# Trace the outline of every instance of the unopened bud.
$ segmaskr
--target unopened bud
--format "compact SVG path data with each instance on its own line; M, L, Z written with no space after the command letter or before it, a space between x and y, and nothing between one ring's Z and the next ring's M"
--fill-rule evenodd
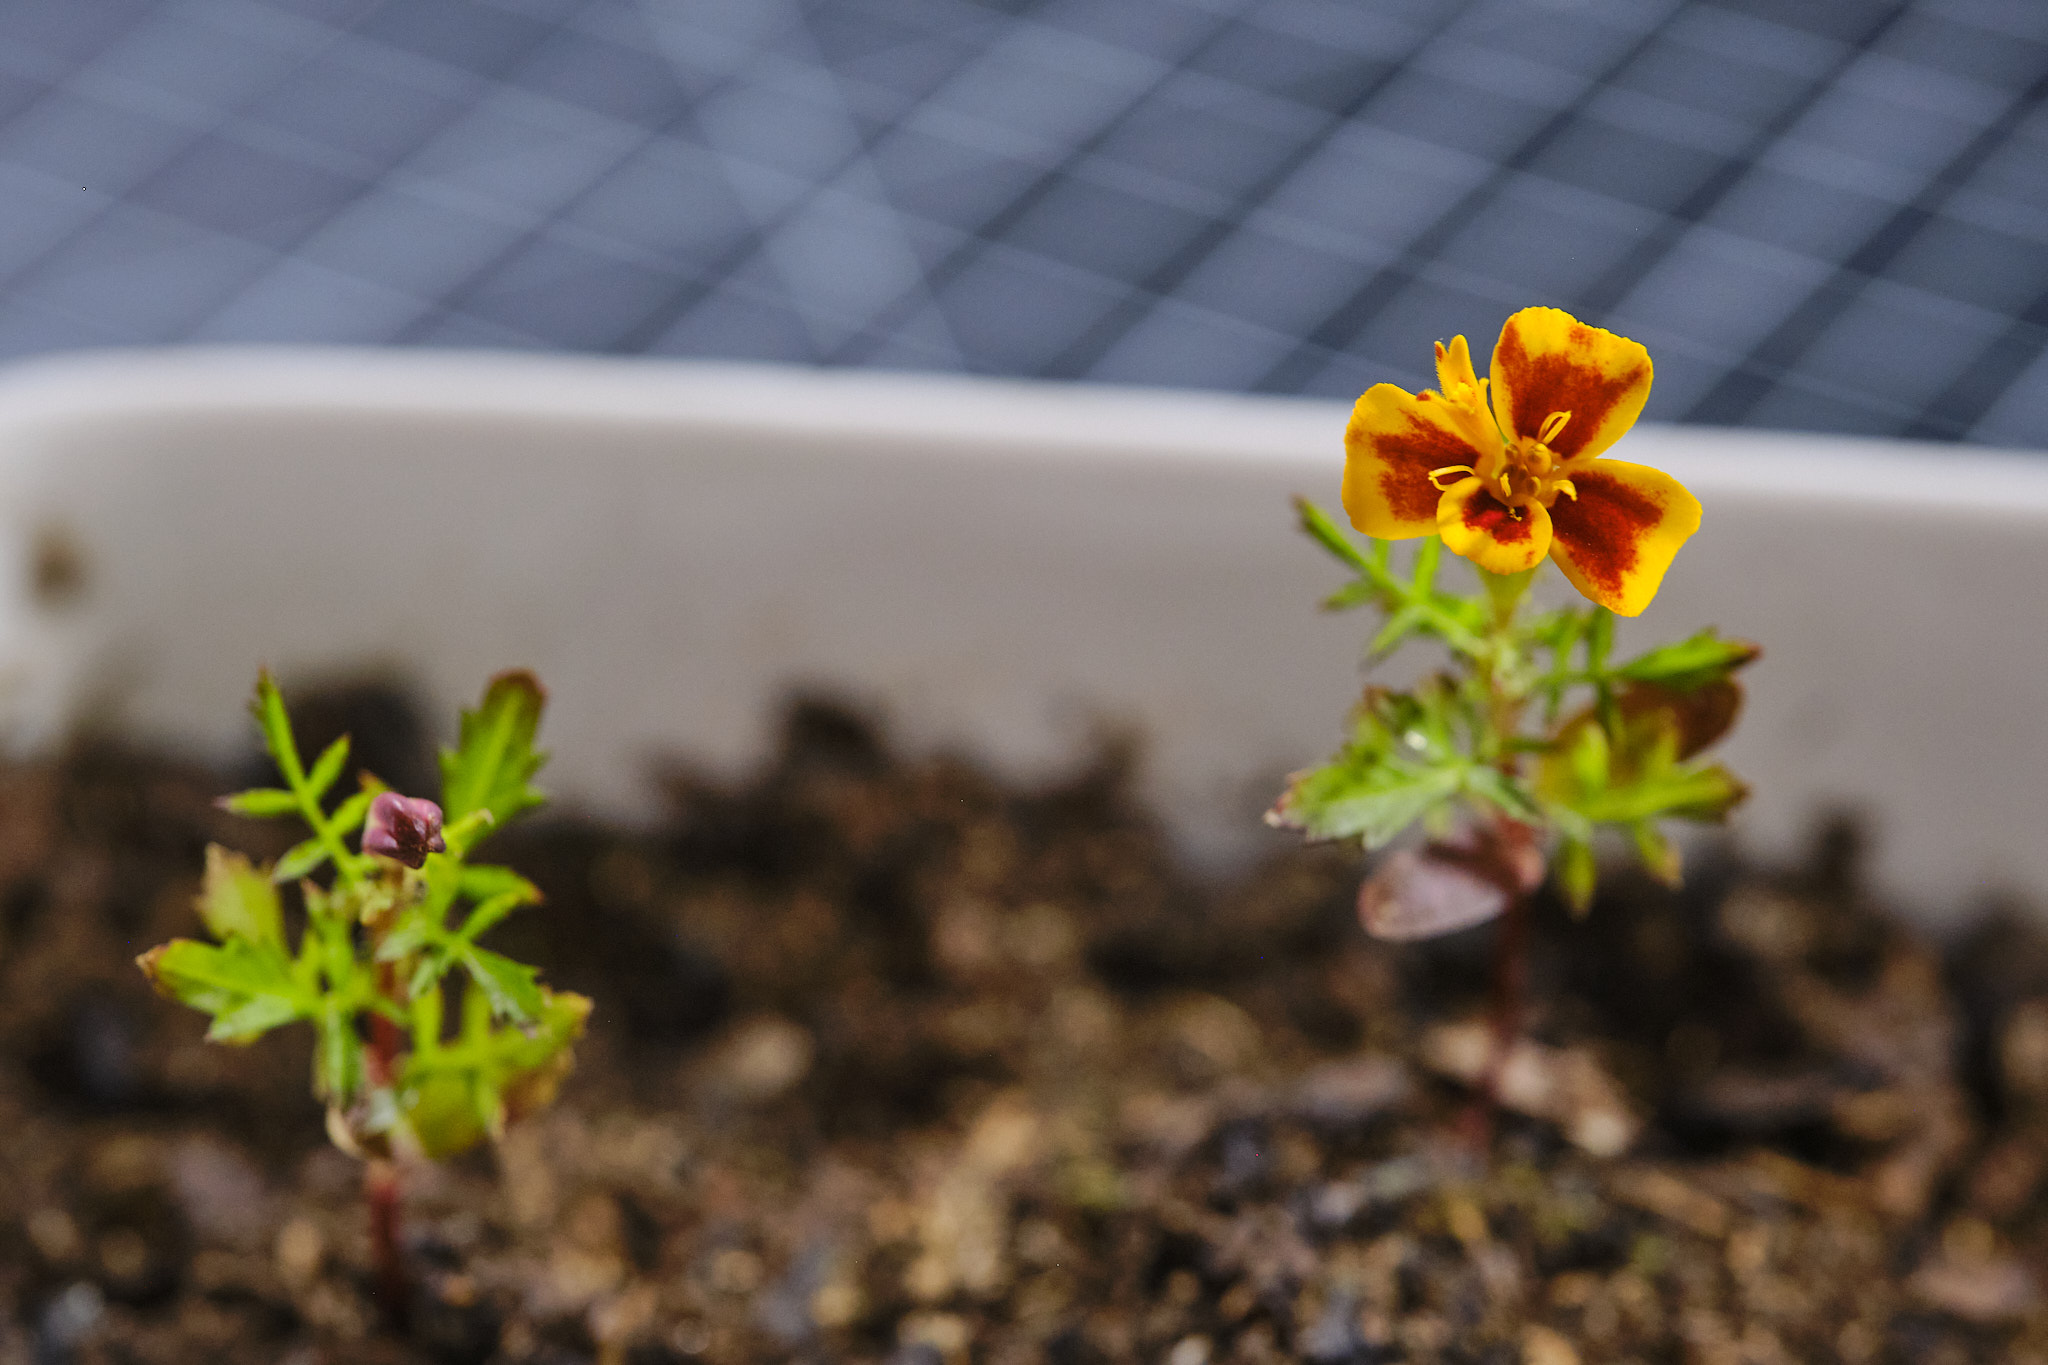
M416 869L422 866L428 853L444 852L446 847L442 833L443 817L441 808L429 799L408 797L387 790L376 796L371 805L361 840L362 852L390 858Z

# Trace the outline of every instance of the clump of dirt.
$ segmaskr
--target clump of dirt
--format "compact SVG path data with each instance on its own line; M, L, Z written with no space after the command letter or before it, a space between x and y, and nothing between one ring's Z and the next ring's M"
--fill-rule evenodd
M1125 1362L2048 1361L2048 939L2008 916L1942 955L1861 895L1840 833L1796 876L1709 862L1682 893L1615 879L1583 924L1541 906L1530 1034L1502 1080L1510 1105L1486 1163L1457 1137L1470 1077L1485 1063L1479 1017L1487 930L1417 948L1374 945L1355 924L1356 856L1288 847L1244 882L1218 888L1181 871L1112 752L1057 786L1020 790L954 758L905 759L853 712L812 702L791 710L780 758L742 786L673 771L664 823L628 832L557 817L502 836L494 852L538 881L549 903L502 928L502 947L598 1002L579 1070L555 1109L515 1129L496 1152L408 1174L409 1251L420 1282L405 1335L381 1326L355 1164L327 1147L307 1089L307 1040L285 1032L244 1050L203 1044L203 1020L148 993L133 954L195 924L189 903L208 839L271 855L286 836L210 807L238 778L103 744L0 773L0 1295L0 1362L605 1362L848 1360L910 1365ZM383 694L350 693L298 711L354 730L380 772L421 771L420 729Z

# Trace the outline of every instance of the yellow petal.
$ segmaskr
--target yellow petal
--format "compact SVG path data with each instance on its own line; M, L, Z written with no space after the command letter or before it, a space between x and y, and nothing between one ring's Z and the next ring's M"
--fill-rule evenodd
M1464 335L1457 335L1448 346L1441 342L1436 343L1435 352L1439 389L1445 396L1455 396L1468 392L1476 397L1479 391L1479 383L1471 361L1469 346Z
M1412 395L1391 384L1377 384L1358 400L1346 434L1346 463L1340 496L1354 528L1378 539L1410 538L1436 533L1440 489L1430 480L1431 471L1458 466L1477 468L1483 456L1464 432L1454 407L1435 395Z
M1437 527L1447 548L1477 564L1482 570L1499 575L1518 574L1538 565L1552 546L1551 516L1540 504L1532 503L1514 510L1499 502L1479 478L1467 478L1443 493L1437 515Z
M1554 532L1551 554L1572 584L1588 598L1626 617L1640 614L1653 598L1678 549L1700 525L1701 505L1675 478L1653 468L1614 460L1598 460L1572 475L1578 498L1559 497L1550 510Z
M1502 429L1513 436L1539 440L1547 420L1557 413L1571 414L1545 443L1563 461L1596 456L1608 448L1635 423L1648 397L1653 369L1648 353L1639 343L1581 322L1560 309L1538 307L1521 310L1507 319L1494 353L1490 373L1493 402Z

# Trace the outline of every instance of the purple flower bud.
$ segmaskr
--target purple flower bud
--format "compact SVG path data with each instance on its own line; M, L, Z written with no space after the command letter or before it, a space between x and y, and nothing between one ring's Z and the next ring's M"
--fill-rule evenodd
M422 866L428 853L445 851L446 845L442 833L443 815L440 807L430 799L406 797L387 790L379 794L372 802L362 836L361 845L363 853L389 857L415 869Z

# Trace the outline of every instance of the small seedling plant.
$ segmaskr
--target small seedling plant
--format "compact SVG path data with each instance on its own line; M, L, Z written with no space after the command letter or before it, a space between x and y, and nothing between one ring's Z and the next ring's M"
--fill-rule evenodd
M1476 377L1465 337L1435 347L1439 388L1414 394L1380 383L1360 397L1348 428L1341 500L1362 547L1311 502L1297 502L1302 528L1353 576L1325 601L1328 608L1376 607L1384 617L1368 655L1381 660L1415 639L1436 642L1450 663L1409 689L1368 686L1352 715L1347 741L1327 762L1294 775L1268 819L1320 839L1354 839L1383 855L1361 889L1358 908L1366 930L1384 939L1426 939L1505 916L1496 936L1492 1056L1483 1085L1489 1111L1520 1021L1529 898L1548 878L1575 915L1588 912L1596 885L1596 839L1617 834L1653 875L1675 885L1682 867L1666 821L1721 821L1747 791L1726 768L1700 755L1732 727L1743 695L1734 675L1758 656L1757 647L1707 630L1627 659L1614 657L1615 616L1637 616L1650 604L1679 549L1700 524L1700 503L1668 473L1603 456L1634 423L1649 395L1653 366L1643 346L1551 308L1527 308L1506 320L1486 379ZM1529 589L1549 561L1591 605L1533 607ZM1461 593L1439 582L1446 548L1477 570L1477 588ZM1397 562L1394 541L1418 541L1414 553Z
M350 755L346 735L305 764L275 680L263 672L250 707L282 783L225 796L219 804L240 816L297 820L310 832L273 864L257 864L216 844L209 847L196 907L211 941L179 938L143 954L138 963L159 992L212 1016L209 1041L244 1045L283 1025L309 1024L315 1032L312 1084L334 1143L363 1160L380 1292L388 1312L402 1318L409 1294L399 1235L399 1159L450 1157L502 1132L506 1123L549 1102L569 1069L591 1002L541 985L538 971L481 945L486 930L542 898L535 885L508 869L470 860L481 840L544 799L529 783L545 758L533 747L546 695L528 672L507 672L491 680L476 708L462 713L458 743L440 754L441 801L401 795L368 774L340 801L332 799ZM294 947L282 889L295 886L302 915Z

